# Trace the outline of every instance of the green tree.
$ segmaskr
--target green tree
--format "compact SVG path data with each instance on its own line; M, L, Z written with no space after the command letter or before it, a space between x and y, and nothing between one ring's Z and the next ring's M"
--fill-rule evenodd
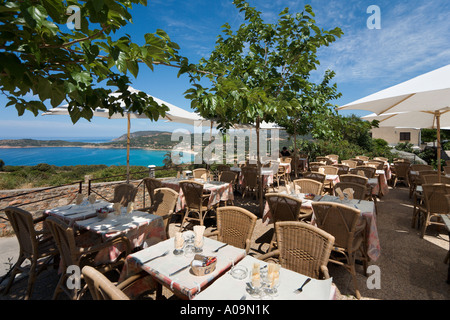
M302 105L296 102L301 101L302 94L308 95L311 85L309 80L311 72L316 69L319 62L316 54L319 47L328 45L343 33L338 27L330 31L323 30L316 26L311 5L306 5L303 12L291 14L288 7L282 11L276 24L264 23L260 12L243 0L232 1L240 11L244 13L245 21L235 33L227 22L223 27L223 35L218 36L215 48L208 59L202 59L197 67L206 74L211 83L211 88L205 88L196 82L202 77L197 72L192 76L193 88L186 91L186 97L192 100L191 106L204 117L213 117L223 131L235 124L256 125L257 139L257 152L258 166L260 166L259 145L259 130L261 121L276 122L287 117Z
M161 107L152 99L143 94L132 94L127 91L131 75L137 78L141 62L152 70L154 65L175 65L179 67L187 65L187 59L178 56L178 45L170 40L169 36L162 30L146 34L144 46L134 43L129 35L113 38L120 29L131 22L130 10L134 4L147 5L147 0L65 0L28 0L14 1L0 0L0 88L8 100L7 106L14 106L20 116L27 110L37 115L39 111L46 111L46 101L55 107L65 101L69 103L70 117L75 124L80 118L92 119L95 107L109 108L111 114L122 110L116 100L123 99L132 111L146 114L150 119L155 120L166 111L167 107ZM74 14L70 8L79 8L79 27L71 30L67 26L69 13ZM115 99L107 95L113 91L108 87L113 87L122 94Z

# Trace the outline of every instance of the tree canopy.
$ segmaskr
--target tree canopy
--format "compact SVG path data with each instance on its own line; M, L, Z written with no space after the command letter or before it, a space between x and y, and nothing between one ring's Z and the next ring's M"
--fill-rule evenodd
M294 110L301 112L300 108L317 108L323 101L319 99L309 99L308 104L304 103L313 92L317 95L334 73L328 72L322 85L314 86L310 80L311 72L316 69L318 64L317 51L321 46L327 46L341 36L342 32L338 27L329 31L321 29L315 23L313 10L310 5L306 5L303 12L291 14L288 7L282 11L276 24L265 23L257 9L252 7L244 0L234 0L233 2L244 15L245 21L235 33L227 22L223 27L223 35L218 36L215 48L208 59L202 59L196 68L205 72L211 83L211 88L205 88L196 81L200 79L200 74L192 77L193 87L186 92L186 97L192 100L191 106L205 117L213 117L223 130L234 124L257 124L262 121L277 122L287 118Z
M131 76L138 77L141 62L153 70L154 65L186 66L188 60L178 55L179 46L162 30L145 34L145 45L139 45L133 42L129 34L114 39L117 31L132 21L130 11L134 4L147 5L147 0L28 0L12 1L0 0L0 89L8 100L7 107L14 106L20 116L27 110L37 115L39 111L47 111L46 102L55 107L66 101L70 105L69 109L72 121L77 122L80 118L91 119L95 108L100 107L109 109L111 114L122 111L116 100L123 99L132 112L145 113L151 120L156 120L168 109L159 105L144 93L139 94L127 92ZM115 98L109 96L112 87L123 94ZM70 29L67 24L71 20L75 20L75 29Z

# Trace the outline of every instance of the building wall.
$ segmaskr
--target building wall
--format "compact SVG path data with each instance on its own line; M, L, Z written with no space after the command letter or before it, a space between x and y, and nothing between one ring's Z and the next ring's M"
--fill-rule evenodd
M394 127L382 127L380 128L374 128L371 130L373 138L386 140L390 146L394 146L400 143L408 142L413 144L415 146L420 146L421 141L420 133L420 129L392 128ZM410 133L410 140L400 140L400 133Z

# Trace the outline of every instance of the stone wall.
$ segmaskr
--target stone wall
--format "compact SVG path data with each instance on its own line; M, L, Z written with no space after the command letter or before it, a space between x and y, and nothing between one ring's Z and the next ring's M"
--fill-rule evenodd
M79 184L68 186L46 190L42 190L46 188L13 190L0 190L0 237L7 236L13 234L12 228L8 221L4 219L6 215L2 210L9 206L17 206L32 213L34 217L40 216L45 210L73 203L76 196L79 190ZM125 181L116 181L118 182L98 183L91 185L91 193L96 194L98 200L103 200L112 201L114 193L114 187ZM135 202L135 208L144 208L149 206L150 202L147 190L144 187L142 180L137 180L129 182L138 187L138 191ZM82 184L82 194L87 197L88 193L88 184Z

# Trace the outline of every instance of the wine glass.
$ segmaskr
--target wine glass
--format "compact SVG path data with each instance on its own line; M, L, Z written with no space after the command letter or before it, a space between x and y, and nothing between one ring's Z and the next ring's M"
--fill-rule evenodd
M95 194L91 194L90 196L89 194L88 200L91 205L91 208L94 209L94 203L96 202L96 198Z

